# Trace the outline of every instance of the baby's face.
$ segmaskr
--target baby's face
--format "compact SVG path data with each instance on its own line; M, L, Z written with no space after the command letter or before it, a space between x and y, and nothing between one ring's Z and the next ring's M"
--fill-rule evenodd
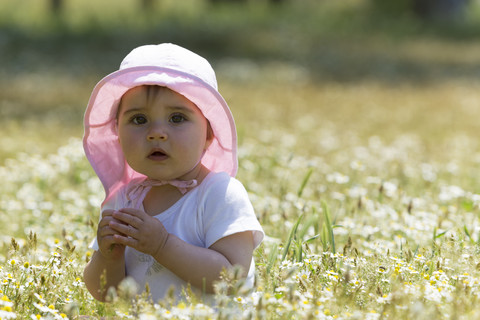
M135 170L153 179L164 180L180 179L186 180L195 178L195 170L191 171L198 163L204 151L209 146L210 142L207 138L207 121L196 105L183 96L165 87L147 86L140 86L129 90L122 98L118 113L118 134L120 144L127 162Z

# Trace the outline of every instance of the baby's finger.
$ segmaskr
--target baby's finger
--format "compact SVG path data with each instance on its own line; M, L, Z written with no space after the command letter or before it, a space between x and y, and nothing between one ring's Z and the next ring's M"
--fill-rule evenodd
M117 231L113 229L109 226L107 226L100 228L97 232L97 237L101 237L101 238L109 236L113 236L114 234L118 234L118 231Z
M116 244L127 246L131 247L135 249L137 248L138 240L135 239L130 237L126 237L119 235L114 235L114 237L113 237Z
M101 212L102 218L109 217L107 216L112 216L112 215L115 210L107 209L105 210L104 210Z
M111 245L115 244L114 234L109 235L100 237L100 235L97 240L99 245L99 247L106 248L110 247Z
M125 236L130 237L136 238L138 235L138 229L130 225L126 225L121 223L118 223L113 221L109 223L109 227L115 231L116 231L115 234L119 234L119 233Z
M144 219L147 215L149 218L149 215L145 212L142 210L135 209L131 208L123 208L117 211L122 212L123 212L132 216L138 217L139 219L144 220Z
M143 223L143 219L142 219L136 215L128 211L124 211L124 209L121 210L123 211L115 211L112 215L113 218L126 224L134 227L137 228Z
M112 222L120 223L123 224L123 222L116 220L111 217L107 217L109 218L103 219L101 220L97 228L97 233L100 233L110 229L111 231L110 225L108 225Z
M114 219L112 216L105 216L107 217L102 217L102 218L99 222L98 227L105 226L103 225L108 225L109 222Z

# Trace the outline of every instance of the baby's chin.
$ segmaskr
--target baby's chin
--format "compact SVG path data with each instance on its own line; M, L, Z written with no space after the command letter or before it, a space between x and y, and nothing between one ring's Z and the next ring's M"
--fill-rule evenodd
M210 172L211 171L202 164L199 164L193 169L178 177L174 179L177 180L181 180L185 181L192 180L196 180L199 184Z

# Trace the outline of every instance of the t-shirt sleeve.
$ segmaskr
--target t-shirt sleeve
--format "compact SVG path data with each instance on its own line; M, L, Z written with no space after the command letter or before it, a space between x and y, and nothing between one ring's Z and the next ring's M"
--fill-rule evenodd
M254 249L260 244L264 236L264 232L256 216L252 205L248 197L248 194L241 182L224 174L217 174L216 179L210 183L204 195L205 197L203 217L203 226L205 237L205 244L207 248L222 238L233 234L247 231L251 231L254 239Z

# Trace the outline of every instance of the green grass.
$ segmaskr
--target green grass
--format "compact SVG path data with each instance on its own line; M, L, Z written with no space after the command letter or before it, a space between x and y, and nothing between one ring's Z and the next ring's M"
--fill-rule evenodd
M200 318L245 318L278 319L315 317L329 319L473 319L479 317L480 159L478 136L480 109L479 55L477 9L473 8L464 23L447 26L426 24L407 16L400 19L372 15L365 1L290 2L280 7L270 7L267 2L249 1L247 5L221 5L213 8L206 1L161 1L152 13L141 18L137 1L68 1L62 17L52 17L45 6L46 1L6 1L0 3L0 54L3 63L0 73L0 208L0 299L0 318L73 318L78 314L94 316ZM81 145L82 116L93 86L102 77L117 68L123 56L137 44L175 41L205 55L215 67L221 91L231 107L238 127L240 163L238 178L244 183L268 237L256 252L257 284L251 295L242 296L243 289L234 274L226 275L217 295L218 308L204 305L191 295L184 304L167 299L155 305L138 296L132 300L126 283L112 304L97 303L88 293L80 276L91 251L86 247L93 237L103 190L84 157ZM225 285L238 294L225 296Z

